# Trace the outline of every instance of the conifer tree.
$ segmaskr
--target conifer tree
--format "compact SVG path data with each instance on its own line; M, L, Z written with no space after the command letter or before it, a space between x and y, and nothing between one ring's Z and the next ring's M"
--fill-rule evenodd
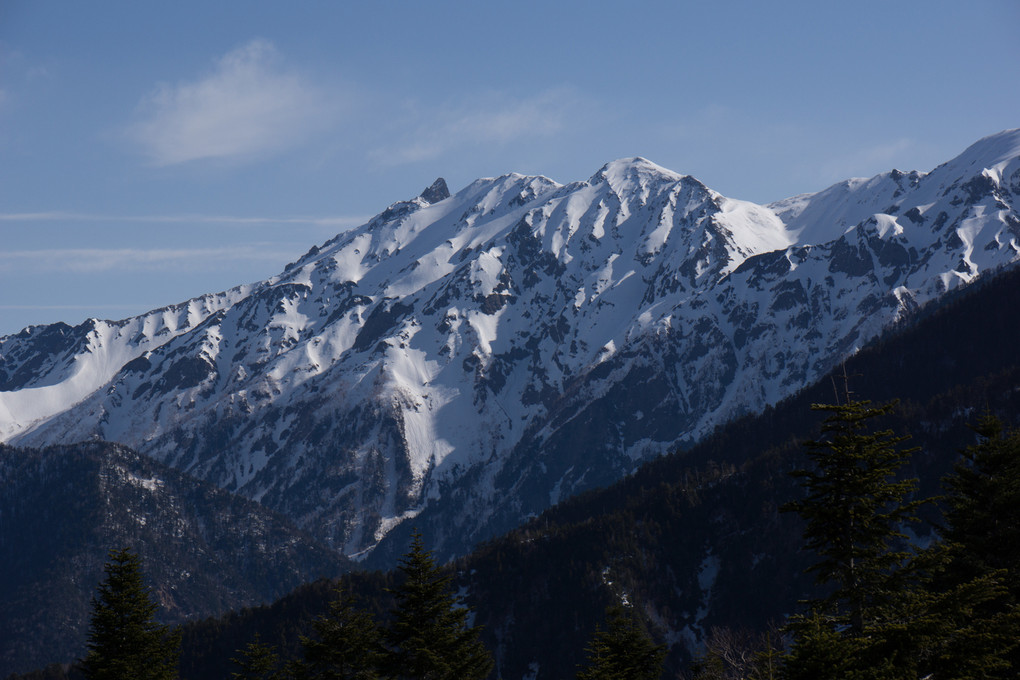
M845 680L849 678L868 677L862 671L859 659L867 643L861 638L847 638L832 623L831 619L815 611L797 619L790 628L795 635L795 641L783 662L782 677L786 680Z
M793 618L787 627L795 639L783 667L787 679L863 678L911 678L916 659L911 658L910 634L901 629L911 616L905 609L904 587L909 585L911 552L897 545L907 539L901 528L908 522L917 521L916 509L920 502L908 500L917 480L896 478L913 451L898 448L907 437L896 437L890 430L871 431L873 419L886 415L895 407L892 403L874 407L868 402L850 400L841 405L812 405L812 409L828 413L819 439L805 444L812 468L794 471L806 493L805 498L786 504L783 509L797 511L805 521L804 544L819 557L811 568L819 584L829 588L829 596L810 602L810 614Z
M232 680L280 680L284 677L280 669L280 660L274 647L261 641L260 636L256 633L254 641L248 644L244 650L238 650L242 656L230 660L238 667L237 671L231 673Z
M588 666L577 674L577 680L656 680L662 676L665 646L655 645L630 614L620 605L613 605L606 609L607 626L605 630L597 627L594 636L586 650Z
M901 571L911 552L897 548L897 542L907 538L901 528L906 522L917 521L916 509L920 502L907 499L916 486L916 479L895 479L914 451L897 448L908 437L896 437L890 430L868 431L872 420L887 414L894 408L894 403L873 407L867 401L850 401L839 405L813 405L812 409L830 413L822 425L822 438L805 443L812 468L793 472L807 493L804 498L784 505L784 510L798 512L805 521L805 547L815 552L819 559L809 570L815 572L817 583L832 587L829 597L811 603L813 609L831 617L836 624L848 627L850 636L859 636L881 615L882 609L897 593Z
M944 479L946 511L941 543L926 551L924 578L925 617L912 627L919 632L925 664L922 670L936 677L968 679L1014 678L1020 667L1020 487L1020 432L1005 432L999 420L987 415L974 428L981 440L964 450L953 472Z
M944 482L947 491L944 538L955 547L953 567L961 577L972 577L1004 569L1005 582L1009 585L1011 602L1020 602L1020 431L1005 431L1000 421L993 417L985 416L974 429L981 439L962 452L962 459Z
M292 670L297 680L375 680L381 677L379 672L385 657L385 651L381 643L381 632L370 614L353 606L351 599L342 592L342 588L338 586L335 591L336 597L330 604L328 614L318 618L312 623L316 637L301 636L305 661L296 663Z
M916 559L917 583L904 588L902 595L875 640L871 657L885 659L900 673L894 677L957 680L985 680L1016 677L1008 670L1007 651L1016 646L1019 634L1016 612L996 612L990 606L1006 592L998 574L992 573L961 582L947 581L943 578L948 546L937 544ZM879 675L883 679L892 675Z
M82 669L87 680L172 680L176 675L180 643L180 630L172 631L154 620L159 605L151 599L149 590L144 584L140 557L128 549L111 551L104 569L106 576L93 600L87 655L82 662Z
M468 611L450 591L451 578L438 568L430 552L425 550L421 534L416 530L413 534L410 550L401 559L399 569L404 579L392 592L397 599L391 626L384 633L384 639L390 649L387 662L388 674L396 678L414 680L481 680L487 677L493 665L491 656L478 639L478 628L467 626Z
M985 422L978 429L985 440L964 452L964 460L946 481L949 493L943 540L922 551L905 552L891 547L900 536L897 524L912 520L914 505L904 497L912 489L911 481L892 481L907 452L888 451L875 457L874 446L894 446L902 441L885 432L846 436L846 424L832 417L826 421L825 432L836 432L825 443L811 442L808 450L819 472L798 471L797 475L807 479L808 498L790 505L807 519L809 543L824 558L816 567L820 582L834 587L832 597L814 602L810 615L794 619L788 628L795 636L794 646L784 661L784 676L789 680L889 680L925 678L932 680L985 680L1016 677L1007 654L1020 640L1020 614L1008 596L1006 568L1016 547L1020 473L1008 460L1020 461L1020 439L1011 456L1008 444L994 423ZM869 516L858 504L856 514L848 514L856 500L846 497L852 489L868 490L868 500L884 499L875 512L886 523L870 535L881 539L870 551L851 552L852 542L846 541L842 553L835 539L839 516L849 516L847 527ZM864 486L852 461L869 461L884 477ZM864 404L849 403L844 407L831 407L840 419L869 417ZM865 569L856 579L848 577L847 556L852 559L848 567ZM871 585L868 591L855 596L848 585Z

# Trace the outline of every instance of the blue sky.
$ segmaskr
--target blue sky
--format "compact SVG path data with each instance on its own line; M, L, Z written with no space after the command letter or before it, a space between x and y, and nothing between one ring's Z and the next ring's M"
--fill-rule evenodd
M477 177L516 172L545 175L562 182L586 179L607 161L636 154L697 178L725 195L763 203L894 168L928 170L985 135L1020 125L1020 4L1014 0L857 2L528 2L198 2L157 3L2 0L0 12L0 336L34 323L122 317L272 275L304 251L444 177L455 191Z

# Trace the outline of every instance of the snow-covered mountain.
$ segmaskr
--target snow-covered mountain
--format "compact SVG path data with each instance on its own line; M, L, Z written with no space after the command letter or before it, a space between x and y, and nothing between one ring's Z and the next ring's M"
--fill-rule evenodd
M988 137L928 174L892 172L764 206L723 197L697 181L636 157L607 164L587 181L568 184L514 174L476 181L452 196L441 179L413 200L396 203L365 225L314 248L274 279L120 321L34 327L0 341L0 436L16 444L39 445L97 437L127 444L163 461L281 511L351 555L365 554L408 517L430 518L440 551L458 551L579 490L617 479L648 457L695 440L735 415L762 409L810 382L908 312L952 289L1020 259L1020 129Z

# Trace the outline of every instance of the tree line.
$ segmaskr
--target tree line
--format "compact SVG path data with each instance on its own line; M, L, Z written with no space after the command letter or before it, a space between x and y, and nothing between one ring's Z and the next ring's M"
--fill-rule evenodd
M232 659L236 669L230 676L235 680L482 680L489 677L495 662L478 638L479 627L468 625L470 611L451 590L451 577L439 568L419 533L414 532L410 548L397 566L403 580L392 591L396 604L389 624L381 627L368 612L355 606L352 597L338 585L326 613L310 622L311 635L301 636L302 658L283 661L275 648L261 641L258 635ZM106 577L93 600L88 652L77 667L86 680L172 680L176 678L181 636L180 631L158 623L155 618L158 607L144 583L141 559L129 549L112 551L104 570ZM626 607L609 608L607 629L597 629L588 648L590 664L577 675L578 680L596 680L602 678L659 678L666 648L653 643Z
M965 449L952 472L943 479L944 495L923 501L915 496L917 480L903 475L914 449L902 448L907 438L873 426L874 421L891 412L895 403L876 405L847 398L844 403L812 406L827 415L819 438L805 444L810 465L791 473L799 479L804 496L785 505L784 510L798 513L805 522L804 546L816 556L812 571L824 595L802 603L805 610L789 619L781 630L735 637L730 631L710 639L691 676L699 680L942 680L986 680L1016 678L1020 666L1020 433L1006 430L997 419L985 415L974 428L979 442ZM911 539L910 528L920 522L919 510L924 503L937 503L941 510L933 541L925 546Z
M843 403L812 406L826 416L818 438L804 444L808 463L792 472L803 494L782 508L804 519L803 547L814 554L813 573L822 595L803 603L803 611L768 631L710 630L703 639L704 650L686 677L701 680L799 680L1002 679L1016 677L1020 662L1020 435L987 416L974 427L978 442L963 451L939 498L919 500L916 481L904 473L915 450L905 447L906 439L876 425L895 405L851 400L848 393ZM450 583L416 532L398 568L400 579L392 591L396 605L386 626L355 605L351 595L338 589L327 613L310 622L310 634L301 637L301 658L282 660L274 648L256 638L236 653L234 679L299 680L318 678L484 678L492 676L494 663ZM129 551L112 552L106 578L94 599L88 651L80 668L89 679L175 678L179 633L154 623L155 606L142 583L140 560ZM576 671L578 680L650 680L663 676L664 646L653 643L634 608L615 604L588 644L585 665ZM923 544L912 531L924 503L936 503L941 509L933 540Z

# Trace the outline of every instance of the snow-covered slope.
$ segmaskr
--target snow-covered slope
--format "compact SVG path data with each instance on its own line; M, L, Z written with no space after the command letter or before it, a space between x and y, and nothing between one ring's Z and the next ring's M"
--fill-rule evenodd
M239 287L218 295L207 295L181 304L155 310L144 315L117 322L90 320L74 328L62 323L27 328L16 335L0 337L0 441L5 441L12 436L50 418L87 397L109 381L125 364L141 354L155 349L176 336L190 331L211 313L235 303L247 295L250 287Z
M695 439L730 417L761 408L795 391L912 309L979 275L1017 261L1019 248L1020 130L989 137L929 174L893 172L765 206L724 198L695 180L636 157L607 164L587 181L562 186L544 177L512 175L477 181L451 196L441 180L413 200L394 204L367 224L317 247L268 282L180 305L161 336L152 324L165 310L115 324L93 322L94 329L34 328L0 341L0 434L9 441L35 445L97 437L118 441L289 514L351 555L369 550L398 523L423 511L442 516L444 550L457 550L578 490L615 479L649 456Z

